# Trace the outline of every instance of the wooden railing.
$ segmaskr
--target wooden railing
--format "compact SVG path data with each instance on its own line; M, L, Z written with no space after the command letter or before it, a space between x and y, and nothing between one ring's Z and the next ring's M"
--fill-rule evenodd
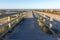
M0 19L6 18L4 17L6 17L7 22L5 24L4 21L2 25L0 25L0 38L10 31L13 29L11 28L15 28L13 27L17 24L25 17L26 13L24 12L22 13L18 12L20 13L14 12L16 13L11 13L0 15ZM2 21L4 20L0 20ZM1 24L1 23L0 22L0 24Z
M44 23L54 35L55 37L60 36L53 30L51 30L55 28L60 31L60 28L57 28L60 27L59 23L60 25L60 21L58 20L60 20L59 16L60 18L59 14L57 18L57 16L54 15L53 17L53 15L41 12L34 12L37 18L41 18L39 19L43 20ZM56 19L54 18L56 17ZM55 23L54 24L54 22L55 22ZM57 23L56 24L56 22L57 22ZM57 25L58 25L59 26L57 26Z
M38 12L37 14L43 18L43 22L45 19L45 23L51 28L55 26L59 31L60 29L60 24L59 26L60 22L60 15L57 15L48 13Z

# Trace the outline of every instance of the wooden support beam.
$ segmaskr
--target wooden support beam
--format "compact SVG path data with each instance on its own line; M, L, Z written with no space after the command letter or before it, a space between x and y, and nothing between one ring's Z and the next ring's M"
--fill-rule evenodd
M50 25L49 25L51 29L53 25L51 22L54 21L52 20L54 19L50 17Z
M16 14L17 20L15 21L19 22L19 14Z
M8 16L8 22L12 21L11 20L11 16ZM9 25L9 28L11 28L11 23L7 24Z
M44 18L43 19L44 23L46 21L45 17L46 19L46 17L47 16L43 15Z

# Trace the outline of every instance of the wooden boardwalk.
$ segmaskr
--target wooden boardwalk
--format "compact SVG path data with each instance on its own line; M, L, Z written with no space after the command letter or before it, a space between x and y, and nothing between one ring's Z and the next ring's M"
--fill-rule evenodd
M32 12L27 12L27 16L26 17L22 22L18 24L12 33L6 35L4 39L5 40L56 40L53 36L53 35L48 34L42 31L40 27L39 28L37 21L36 23L36 19Z

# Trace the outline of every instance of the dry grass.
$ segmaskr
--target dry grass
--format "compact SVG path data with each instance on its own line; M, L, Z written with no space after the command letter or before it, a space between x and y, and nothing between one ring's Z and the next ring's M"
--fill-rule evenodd
M8 21L8 18L6 17L1 19L0 20L0 24L2 24Z
M7 31L9 28L9 26L7 25L1 28L0 29L0 35Z

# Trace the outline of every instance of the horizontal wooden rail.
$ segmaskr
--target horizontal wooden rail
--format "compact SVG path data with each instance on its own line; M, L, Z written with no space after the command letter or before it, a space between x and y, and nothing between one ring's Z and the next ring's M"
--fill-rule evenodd
M17 14L17 12L15 13L11 13L0 15L0 19L5 17L10 16L16 14Z

